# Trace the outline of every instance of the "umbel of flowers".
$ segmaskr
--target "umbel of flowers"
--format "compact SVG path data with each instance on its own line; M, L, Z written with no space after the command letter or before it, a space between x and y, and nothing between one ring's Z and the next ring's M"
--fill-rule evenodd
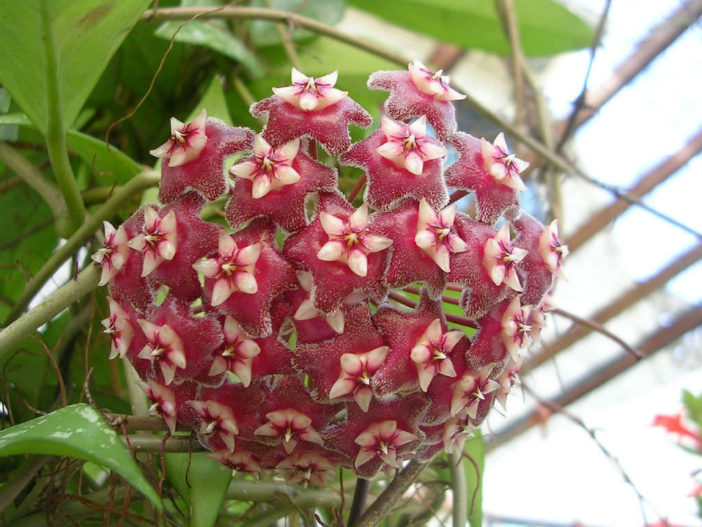
M109 316L103 323L112 343L112 356L128 358L140 376L153 413L162 417L172 432L178 424L192 428L221 463L245 472L278 471L293 480L319 485L341 465L367 478L412 458L428 459L438 452L460 449L471 430L480 424L496 400L502 405L515 382L525 349L542 328L548 293L568 249L560 243L555 223L547 227L518 208L525 163L509 152L502 133L492 142L457 131L453 101L464 97L449 86L449 79L414 61L408 71L376 72L369 78L369 88L389 91L379 129L352 145L347 126L370 127L371 116L336 85L337 72L315 79L293 69L291 86L273 89L274 95L251 106L251 113L266 122L261 133L229 126L203 112L189 125L172 118L170 139L151 153L162 158L161 206L145 205L117 229L105 223L105 245L93 258L102 268L101 284L109 284ZM316 160L317 143L344 165L362 168L366 184L362 205L355 207L337 188L337 170ZM451 318L477 329L471 335L457 324L449 328L441 299L446 290L454 291L465 316ZM226 195L228 229L200 218L203 205ZM456 189L474 193L475 215L457 211L449 196ZM244 156L225 173L225 160L236 153ZM406 288L420 289L417 303L404 294ZM448 166L447 153L453 147L459 158Z

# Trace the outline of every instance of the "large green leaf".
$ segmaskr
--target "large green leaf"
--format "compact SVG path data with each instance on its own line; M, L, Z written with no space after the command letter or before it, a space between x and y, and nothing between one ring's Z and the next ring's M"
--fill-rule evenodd
M482 493L484 477L485 455L485 444L480 430L476 430L473 437L467 440L464 447L464 464L468 494L469 523L471 527L480 527L482 524Z
M219 462L208 457L203 453L195 454L165 454L167 476L176 489L189 505L190 527L210 527L214 526L220 513L232 475L232 471L227 469Z
M97 411L85 404L75 404L4 430L0 432L0 456L27 454L44 454L71 457L88 461L101 465L119 474L160 509L162 505L158 495L146 479L126 447L114 431Z
M198 105L193 110L187 120L187 122L191 122L204 108L207 112L208 117L216 117L232 127L233 122L228 107L221 81L220 76L214 76L210 82L207 89Z
M263 75L263 69L257 58L245 45L241 40L234 36L223 20L191 20L186 23L176 22L167 22L163 24L156 30L155 34L160 37L169 40L175 36L175 40L184 43L206 46L242 64L249 72L253 76L257 77Z
M63 126L69 128L114 52L149 4L151 0L5 0L0 3L0 58L0 81L10 92L15 100L41 132L46 134L49 122L50 100L57 100L57 110L63 117Z
M493 0L349 0L350 4L380 17L392 23L432 37L440 41L454 44L462 48L483 50L506 55L510 50L508 41L505 37ZM553 0L520 0L514 3L523 52L531 56L544 56L589 46L592 40L592 29L581 19Z

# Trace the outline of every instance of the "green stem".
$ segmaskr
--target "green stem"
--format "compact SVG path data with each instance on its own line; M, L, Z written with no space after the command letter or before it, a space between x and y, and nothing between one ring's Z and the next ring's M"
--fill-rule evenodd
M227 494L227 498L241 501L268 502L277 498L284 498L301 508L311 507L328 508L341 506L341 499L338 494L324 490L311 489L303 487L280 482L250 481L233 480L230 484Z
M364 513L353 527L374 527L379 524L414 481L418 478L422 471L428 466L429 462L421 462L413 460L400 472L397 475L383 492Z
M465 471L461 451L455 451L448 460L451 477L451 487L453 495L453 500L452 517L454 526L466 526L468 519L468 492Z
M298 70L302 72L302 64L296 51L294 45L292 38L292 28L288 29L283 22L279 22L274 25L281 39L285 51L291 64ZM267 8L271 9L273 8L273 4L271 0L263 0Z
M29 281L7 318L6 323L10 322L18 317L47 280L54 274L56 270L82 246L85 240L94 234L101 227L102 222L110 218L117 213L123 204L135 194L147 188L156 186L160 180L160 176L155 172L150 171L138 174L122 187L92 215L88 217L83 225L68 239L64 245L57 249L42 267Z
M39 170L14 148L5 143L0 143L0 160L5 164L41 196L48 206L56 220L65 216L67 211L65 202L61 193L57 187L42 174Z
M46 136L47 147L50 161L66 204L68 215L68 222L60 221L57 225L57 230L62 236L67 237L78 229L83 223L86 212L68 156L66 141L66 132L62 113L60 87L58 75L57 52L55 48L55 40L53 22L50 18L48 11L48 3L42 1L40 5L44 34L45 49L47 57L47 73L50 86L47 103L48 117Z
M0 359L7 353L11 351L21 344L23 340L38 328L56 316L73 303L94 289L99 281L100 271L97 266L91 265L79 273L76 279L69 282L57 290L37 306L16 320L0 332Z

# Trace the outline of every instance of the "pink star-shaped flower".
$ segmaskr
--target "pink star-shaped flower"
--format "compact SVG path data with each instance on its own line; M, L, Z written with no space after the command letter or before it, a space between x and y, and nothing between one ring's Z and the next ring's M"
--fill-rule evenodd
M353 400L366 412L372 398L371 379L383 362L388 352L382 337L372 324L367 303L348 306L344 331L333 339L315 343L299 344L296 349L294 361L297 369L308 375L319 397L320 402L326 402L331 399L338 401Z
M232 316L226 316L223 328L224 338L224 346L218 353L215 358L209 371L209 376L216 376L227 371L234 373L238 376L244 387L248 387L251 382L251 367L253 358L261 353L260 347L254 339L250 339Z
M344 164L358 167L366 173L368 182L365 199L373 208L390 209L400 200L407 197L412 197L418 200L424 198L434 207L443 207L448 201L448 192L442 176L442 159L447 151L437 142L426 136L426 121L422 117L408 126L383 116L382 129L375 132L367 138L353 145L349 151L341 156L340 161Z
M123 226L115 229L110 222L104 221L104 243L103 248L99 249L95 254L91 256L92 260L101 266L101 277L98 285L102 286L108 283L124 266L129 255L128 237Z
M235 451L235 437L239 432L236 419L230 407L217 401L211 400L199 401L201 400L193 400L188 403L196 412L200 420L200 425L198 431L199 437L207 443L209 438L215 436L225 444L229 452Z
M160 416L167 425L171 433L175 432L177 421L178 402L172 389L157 382L153 381L146 382L138 381L139 384L152 404L149 409L149 414Z
M208 373L213 357L214 350L222 343L223 337L221 327L217 320L209 316L197 316L192 313L189 304L169 294L160 306L153 308L148 314L148 318L141 318L137 321L140 329L135 336L130 347L130 351L137 345L141 345L141 349L134 349L134 357L129 350L128 355L139 372L145 364L151 365L147 377L163 379L164 384L170 385L174 380L178 383L187 380L207 382L210 378Z
M372 378L372 386L375 393L382 398L387 398L396 394L409 393L420 388L420 374L416 363L412 358L412 349L418 346L423 346L426 342L426 331L435 320L443 318L440 303L430 299L424 290L422 292L419 305L413 312L404 312L386 305L379 307L373 318L375 324L384 336L386 342L390 350L382 365ZM448 366L444 366L446 372L448 373ZM432 380L424 378L423 382Z
M525 250L514 246L510 238L510 226L509 222L505 222L495 236L487 240L485 244L484 251L483 266L488 272L493 283L498 286L504 283L514 290L518 292L522 291L517 272L517 266L523 260L527 253Z
M522 302L531 305L540 305L545 294L552 289L554 277L561 264L562 259L567 252L567 247L561 244L556 231L552 231L552 226L547 227L526 212L522 211L512 222L518 234L514 242L515 246L528 252L520 263L518 271L522 288Z
M422 391L426 392L434 377L438 374L453 378L457 375L450 357L452 351L455 346L465 335L461 330L446 331L442 329L441 319L435 318L411 349L410 358L415 363L420 387Z
M148 206L144 209L144 222L141 233L136 236L129 241L129 247L144 254L143 267L140 275L145 278L161 263L166 260L171 260L175 256L177 245L177 224L175 211L171 210L161 217L155 208Z
M313 160L301 151L296 150L296 154L292 156L292 147L299 144L297 138L277 149L271 149L267 155L265 149L248 161L235 165L231 169L232 174L238 176L231 200L226 211L227 221L235 228L257 216L264 216L271 219L288 232L298 231L307 225L305 210L305 200L309 194L322 190L333 191L337 185L336 170ZM264 196L256 197L256 181L262 181L258 186L265 189ZM249 170L254 170L250 176L244 176ZM265 169L264 165L268 165L271 170ZM259 144L265 141L256 139Z
M296 139L274 149L258 134L254 141L254 155L252 159L232 166L229 171L233 176L252 181L251 195L255 199L259 199L265 196L271 191L278 190L288 185L292 185L300 180L300 174L292 167L293 161L299 150L300 140Z
M230 127L218 119L208 118L204 109L192 123L185 125L175 118L171 119L171 137L165 144L150 152L157 157L164 158L161 169L162 177L159 193L159 200L164 204L175 200L182 194L191 188L197 191L210 201L216 199L227 191L228 187L224 166L226 158L237 153L251 150L255 134L249 129L237 127Z
M336 335L344 333L345 327L345 318L343 306L329 312L325 312L315 307L314 296L314 284L312 272L298 270L296 274L300 288L286 293L286 299L293 309L293 322L297 331L297 342L302 343L320 342L332 338Z
M484 167L492 176L497 181L511 188L522 191L526 190L526 187L521 179L520 175L530 164L518 158L514 154L510 154L503 133L499 133L495 140L492 144L481 137L481 148Z
M476 372L467 372L460 379L454 383L451 410L451 415L455 416L462 412L473 420L477 420L479 406L485 402L491 403L491 401L487 401L486 397L500 388L499 384L490 377L494 368L491 364Z
M462 132L457 132L448 138L448 142L455 147L459 155L459 159L446 169L445 175L446 183L449 187L453 187L474 193L476 202L476 219L490 225L494 225L507 208L517 208L519 203L518 190L505 184L505 179L498 180L489 172L484 162L481 141L470 135Z
M245 258L238 263L253 266L245 271L254 279L248 278L240 285L249 284L245 290L239 289L235 281L236 290L232 290L221 303L215 304L215 287L218 282L225 279L230 285L234 272L229 277L209 278L205 279L204 298L206 303L222 314L233 316L245 331L251 335L259 337L270 335L273 330L271 315L271 307L275 299L286 290L296 286L296 277L291 264L287 262L273 246L275 226L264 219L255 219L247 227L231 236L236 248L237 254L249 247L259 246L259 249L250 249L244 253ZM255 251L259 252L255 265L251 265ZM219 295L216 300L220 300Z
M562 243L559 237L558 230L558 224L557 220L553 220L543 231L539 239L539 245L538 250L539 254L549 270L556 274L562 268L563 260L568 254L568 246Z
M409 125L394 121L383 115L381 123L382 130L387 141L377 148L376 152L396 166L405 170L416 176L420 176L423 171L425 161L440 159L446 156L447 152L445 148L427 136L426 127L426 117L422 116Z
M193 301L201 296L202 288L193 264L206 255L212 254L216 250L218 237L223 229L215 224L203 221L200 217L200 213L204 204L204 198L196 192L189 192L166 206L160 211L160 215L174 214L176 219L177 247L173 258L162 261L149 275L148 280L155 291L161 284L165 285L175 294L184 299Z
M317 258L324 261L331 262L337 261L346 264L353 273L361 277L367 276L368 270L368 254L382 251L388 248L392 243L391 239L370 232L369 227L368 208L364 203L346 219L322 211L319 216L321 225L328 237L328 240L317 253Z
M405 430L399 429L395 420L385 420L387 421L377 422L372 424L362 432L355 437L354 442L361 447L354 461L354 467L357 468L371 460L377 456L390 467L398 468L402 465L398 463L397 454L398 448L419 439L416 435Z
M334 463L326 456L316 452L296 452L289 455L276 465L276 470L282 472L286 477L289 482L320 487L334 477L336 464Z
M268 119L262 136L274 147L304 136L312 137L321 143L329 153L335 155L347 150L351 144L347 125L352 123L365 128L370 125L372 120L369 114L343 92L333 88L336 78L336 72L316 79L306 77L293 68L293 85L285 88L274 88L275 95L258 102L251 107L251 113L255 117Z
M322 110L339 102L347 96L348 92L339 90L334 87L338 78L338 72L336 71L318 78L308 77L293 67L291 74L293 84L291 86L282 88L273 88L273 92L287 102L299 109L305 111L309 111Z
M517 295L512 299L504 313L502 320L502 335L503 341L512 358L513 362L518 360L519 352L530 344L532 328L530 324L530 314L531 306L523 306L521 303L521 296Z
M474 318L482 316L508 293L509 288L502 284L496 286L484 264L486 243L497 235L496 230L489 226L474 220L465 214L457 213L454 226L459 237L465 242L467 250L451 256L451 271L447 276L448 283L460 285L463 291L460 300L460 304L467 316Z
M505 365L499 377L495 379L500 386L500 387L496 395L496 401L500 404L503 409L506 409L506 401L509 394L514 386L520 384L519 372L524 358L521 358L516 361L510 358Z
M124 358L131 342L134 336L134 329L130 315L120 305L117 301L110 297L107 297L110 311L109 317L101 321L104 328L103 333L109 335L111 342L111 350L109 358L112 359L117 357Z
M254 273L256 264L261 252L261 244L254 244L239 248L233 238L225 233L220 233L218 245L218 253L215 257L199 261L193 264L193 268L205 276L205 288L211 289L211 306L216 307L223 303L235 292L239 291L246 294L255 294L258 290L258 285Z
M453 228L456 212L456 205L451 205L437 214L425 200L421 199L419 206L417 229L415 240L416 245L432 258L437 265L446 273L450 272L450 254L455 253L460 253L467 250L467 245L458 235Z
M444 288L446 283L446 274L439 266L431 255L417 244L417 235L424 229L424 225L420 228L420 215L418 202L408 200L390 212L377 214L375 221L377 232L393 240L390 263L385 273L385 283L392 288L401 288L416 282L422 282L429 286L432 296L438 296ZM420 238L420 243L424 243L423 234ZM427 247L430 248L431 238L427 242Z
M267 422L258 428L255 432L256 435L269 437L280 438L287 453L291 453L300 439L320 445L324 445L324 441L317 431L312 426L312 419L306 415L292 408L286 408L286 409L269 412L266 415Z
M456 128L455 109L452 101L463 99L464 95L460 94L448 86L449 78L442 75L441 71L433 73L417 60L409 64L409 71L381 71L373 73L370 77L368 83L369 88L389 91L390 95L386 101L384 107L385 113L398 120L407 121L414 117L425 115L440 139L445 140Z
M300 263L310 270L314 278L315 290L314 299L317 307L325 312L331 312L340 307L345 298L356 290L362 290L372 298L379 300L385 296L385 288L382 284L382 277L388 254L384 248L388 246L387 240L375 228L374 219L367 216L367 210L363 207L356 211L340 194L325 193L320 195L318 215L310 225L303 230L289 237L284 246L284 253L290 260Z
M180 338L174 330L167 324L161 325L154 324L145 319L139 319L138 322L148 341L137 357L148 360L154 365L158 365L165 381L166 385L170 385L175 376L176 369L185 369L187 364L186 357L182 342Z

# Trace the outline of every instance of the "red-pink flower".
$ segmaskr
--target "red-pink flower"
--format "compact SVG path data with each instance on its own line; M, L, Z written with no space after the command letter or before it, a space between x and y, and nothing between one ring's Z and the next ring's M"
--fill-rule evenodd
M208 279L214 280L211 303L214 306L218 306L227 300L234 292L239 291L249 294L255 294L258 290L258 285L253 272L261 251L261 244L253 244L239 249L236 242L230 235L223 233L219 239L218 253L216 257L196 262L192 268L201 273Z
M295 183L300 180L300 174L291 166L299 148L299 139L293 140L275 149L270 146L262 136L257 135L254 141L254 158L232 166L229 171L233 176L251 180L253 184L252 189L252 198L257 199L262 198L270 192Z
M204 148L207 141L207 137L205 133L205 129L207 118L206 110L204 108L192 123L185 124L174 117L171 120L171 137L164 144L149 152L156 157L169 159L169 167L175 167L183 165L198 157Z
M538 253L548 268L555 273L559 271L562 265L563 260L568 254L568 246L563 244L560 239L558 233L558 225L557 220L553 220L543 231L539 239Z
M468 249L465 243L455 232L453 227L456 210L456 205L452 205L437 214L423 198L419 205L419 213L415 241L416 245L429 255L444 272L450 272L449 258L451 253L459 253Z
M519 351L527 347L531 341L531 336L532 328L530 322L530 313L532 306L523 306L521 303L521 296L515 296L510 303L504 313L502 320L502 335L503 341L514 362L518 361Z
M466 95L460 93L449 86L450 77L443 74L442 70L433 72L424 66L420 61L415 59L413 62L409 63L408 67L410 74L410 78L419 91L423 93L431 96L438 101L452 101L465 99Z
M144 210L144 223L142 232L128 242L130 247L144 254L142 277L148 276L159 264L166 260L172 260L175 255L177 246L177 225L175 212L171 210L163 217L152 207L148 206Z
M499 389L500 385L494 380L490 378L494 365L489 365L476 372L467 372L454 384L452 401L451 406L451 415L455 416L464 411L472 419L476 419L479 406L481 402L485 400L487 395Z
M209 371L209 376L216 376L227 371L234 373L238 376L244 387L249 387L251 380L251 370L253 358L260 354L261 350L258 344L248 336L232 316L226 316L223 328L224 338L224 345L213 360L212 365Z
M383 115L381 125L387 141L377 148L377 153L392 162L397 166L406 170L415 175L421 175L424 168L424 162L428 160L440 159L447 154L446 149L427 136L426 129L426 116L421 117L409 125L397 122Z
M335 466L326 456L313 452L295 452L289 455L276 465L275 469L281 471L286 475L286 479L293 483L300 483L304 485L321 486L327 481L333 477L335 473Z
M138 322L148 342L139 353L137 357L148 360L153 364L158 364L166 385L169 385L173 380L177 369L185 369L187 365L186 357L182 341L176 332L168 325L157 325L145 319L139 319Z
M456 330L444 332L442 328L441 320L437 318L430 324L411 350L410 358L416 365L421 390L426 392L433 378L438 374L455 378L456 374L450 355L454 347L465 335L462 331Z
M355 401L363 411L367 412L372 398L372 390L370 386L371 378L380 367L386 357L389 350L388 346L381 346L363 353L345 353L340 357L341 373L328 394L330 399L352 395Z
M100 321L105 328L103 332L109 336L111 340L111 350L109 358L112 359L117 357L124 358L134 335L134 331L128 314L113 298L107 297L110 310L110 314L108 318Z
M498 286L505 282L510 288L516 291L522 291L517 272L517 265L523 260L528 251L514 246L510 239L509 223L505 222L500 229L495 237L488 239L485 245L483 264L487 270L493 283Z
M138 381L138 384L142 387L148 398L152 403L149 409L149 414L160 416L166 423L171 433L175 432L177 420L177 412L178 410L176 397L173 391L157 382L153 381L146 382Z
M273 92L280 97L297 108L306 111L322 110L327 107L335 104L348 95L348 92L339 90L333 87L337 81L338 73L335 71L318 78L308 77L293 67L291 75L293 84L291 86L280 88L273 88Z
M266 413L267 422L255 430L255 435L277 438L281 439L283 446L288 454L292 451L300 440L311 442L321 446L325 443L319 434L312 426L312 419L306 415L292 408L274 411Z
M523 191L526 187L521 179L520 174L528 167L529 163L517 158L514 154L510 154L503 133L499 133L495 140L492 144L482 138L481 145L483 160L485 168L493 177L496 181L511 188Z
M205 438L214 437L218 437L227 447L230 452L233 452L235 448L235 437L239 432L235 417L230 407L219 402L211 400L203 401L194 400L187 403L195 410L200 419L200 426L198 433Z
M122 269L128 257L129 252L128 237L123 226L115 229L110 222L104 221L104 247L100 249L90 258L101 266L101 277L98 285L102 286L108 283L115 274Z
M347 264L350 270L355 274L362 277L367 275L368 267L367 254L383 251L392 244L392 239L369 232L368 210L365 203L352 214L346 220L323 211L320 215L320 222L329 239L316 254L319 259L325 261L338 261Z
M397 457L397 448L419 439L415 434L399 429L395 420L388 420L376 423L373 423L357 436L353 441L361 447L354 461L354 466L357 468L371 460L377 456L390 467L396 468L400 466Z

